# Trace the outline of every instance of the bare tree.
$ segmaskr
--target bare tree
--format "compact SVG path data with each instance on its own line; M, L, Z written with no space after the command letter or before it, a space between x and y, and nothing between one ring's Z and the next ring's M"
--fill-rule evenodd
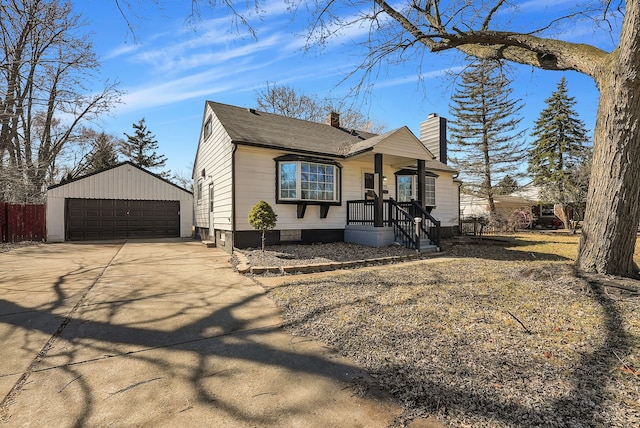
M334 101L328 98L320 98L314 95L308 95L298 92L293 87L274 84L268 84L264 89L256 93L256 100L259 109L281 115L316 122L324 122L331 111L340 112L340 121L343 128L375 133L381 132L384 127L371 121L359 111L346 107L344 103Z
M2 54L0 73L0 168L1 174L13 177L16 184L11 194L4 193L3 197L16 201L37 201L42 199L46 185L53 181L58 172L57 161L62 152L78 140L78 133L84 123L107 111L118 101L120 94L115 84L106 82L102 90L96 93L86 86L96 79L99 66L87 35L82 35L80 31L84 26L80 16L72 14L72 3L63 3L57 0L16 0L0 4L0 43Z
M75 149L69 153L66 160L60 170L61 181L67 181L88 174L103 170L118 164L118 149L123 141L116 136L89 128L83 128L80 132L79 141L76 145Z

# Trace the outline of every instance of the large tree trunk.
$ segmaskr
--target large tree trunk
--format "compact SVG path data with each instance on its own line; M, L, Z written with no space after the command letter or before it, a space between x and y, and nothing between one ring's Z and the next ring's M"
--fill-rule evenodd
M579 269L590 272L627 276L637 276L637 267L633 260L637 231L640 219L640 34L640 2L629 0L618 49L610 55L610 60L601 72L597 81L600 92L600 101L595 129L593 165L587 201L587 206L576 265Z

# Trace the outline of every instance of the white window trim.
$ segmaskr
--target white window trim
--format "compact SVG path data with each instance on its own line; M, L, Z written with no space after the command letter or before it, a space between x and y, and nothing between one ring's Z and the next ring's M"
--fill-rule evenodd
M426 176L425 179L425 188L424 205L429 206L436 207L436 177ZM428 197L426 196L431 192L429 192L432 188L432 196Z
M329 163L325 163L314 161L296 160L287 161L283 160L278 162L278 171L277 184L278 200L285 202L298 202L321 203L338 203L340 199L340 187L339 168L335 164ZM302 198L301 178L302 174L302 169L301 165L304 163L314 165L329 166L333 168L333 199L308 199ZM284 164L296 164L296 177L295 182L296 186L295 191L296 195L300 195L293 198L283 197L281 185L282 185L282 170L280 166Z
M203 140L207 140L212 134L212 116L210 115L205 122L203 129Z
M196 190L197 204L201 204L203 195L202 196L203 191L202 186L203 188L203 180L201 179L199 179L196 185Z
M425 178L425 194L423 197L423 206L436 207L436 178L428 175ZM415 193L417 189L417 175L401 174L403 175L397 175L396 181L401 177L411 177L411 199L419 199ZM427 199L427 194L430 187L433 189L433 196L428 198ZM433 180L433 185L432 188L428 182ZM407 201L400 201L399 195L396 196L400 202L409 202ZM400 187L397 184L398 192Z

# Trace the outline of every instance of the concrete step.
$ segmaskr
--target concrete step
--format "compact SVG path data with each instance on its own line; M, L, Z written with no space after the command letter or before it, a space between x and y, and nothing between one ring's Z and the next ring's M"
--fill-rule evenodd
M436 245L428 244L421 244L420 248L420 252L422 253L431 252L435 252L439 251L439 249Z
M216 247L216 243L214 241L204 240L203 239L202 244L207 248L214 248Z

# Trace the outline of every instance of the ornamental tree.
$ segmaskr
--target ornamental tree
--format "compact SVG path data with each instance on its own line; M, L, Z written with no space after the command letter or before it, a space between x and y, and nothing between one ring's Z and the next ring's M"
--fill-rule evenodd
M277 220L277 216L270 205L262 200L252 207L248 217L249 224L256 230L261 231L261 248L263 252L265 251L266 239L266 232L273 230L275 228Z

